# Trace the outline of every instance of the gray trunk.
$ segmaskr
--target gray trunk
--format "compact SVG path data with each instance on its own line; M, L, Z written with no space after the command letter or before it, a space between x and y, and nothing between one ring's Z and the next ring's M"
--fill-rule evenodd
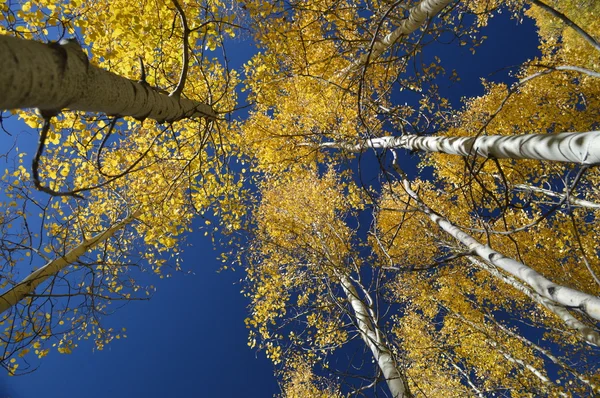
M159 91L142 82L137 82L117 75L90 64L88 58L76 41L70 40L47 44L8 36L0 35L0 109L14 109L37 108L43 111L55 112L65 108L70 110L102 113L118 116L129 116L139 119L152 119L161 122L196 117L215 119L216 114L210 105L176 96L170 96Z

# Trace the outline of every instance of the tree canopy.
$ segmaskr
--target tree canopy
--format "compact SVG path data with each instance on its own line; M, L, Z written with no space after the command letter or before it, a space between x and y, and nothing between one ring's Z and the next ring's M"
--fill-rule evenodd
M121 332L102 327L102 317L118 301L144 299L155 290L138 271L152 271L161 277L178 266L181 246L193 219L213 212L217 226L210 229L222 244L224 266L245 271L244 294L249 298L249 347L267 352L285 397L381 395L394 397L435 396L590 396L600 393L600 252L598 248L600 133L599 3L585 0L509 1L449 0L237 2L171 0L162 2L3 2L0 16L1 90L4 119L19 118L40 133L34 154L7 150L1 209L1 363L13 374L27 369L33 358L43 358L53 346L67 354L83 339L92 339L100 350ZM497 65L499 79L481 75L483 94L451 93L462 72L449 69L439 53L458 55L462 46L476 53L486 38L488 20L504 12L516 21L533 18L539 38L539 51L521 65ZM228 67L226 50L235 35L259 48L239 72ZM238 97L249 109L237 112ZM233 157L247 166L230 166Z

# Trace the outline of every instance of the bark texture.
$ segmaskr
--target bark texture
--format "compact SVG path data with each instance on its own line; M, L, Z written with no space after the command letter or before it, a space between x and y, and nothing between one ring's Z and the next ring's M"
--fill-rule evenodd
M372 353L384 377L393 398L407 398L411 397L406 381L397 368L394 360L390 351L378 332L373 318L370 314L369 309L359 297L355 287L348 277L342 275L340 282L348 301L353 309L358 329L361 337Z
M497 268L482 261L472 256L468 256L469 261L478 267L485 270L494 276L517 289L534 301L543 306L558 317L570 328L577 331L584 340L590 344L596 346L600 346L600 335L591 327L586 325L574 316L563 306L557 304L553 301L535 292L530 288L526 286L514 276L501 273Z
M554 283L530 267L514 259L505 256L493 249L489 246L481 243L443 217L433 211L422 202L416 192L412 189L408 180L404 179L403 184L406 191L419 205L425 214L444 231L468 248L473 253L484 260L530 286L537 294L567 308L577 308L596 320L600 320L600 298L596 296L574 289Z
M506 136L452 137L427 137L412 135L405 135L397 137L383 137L366 140L359 144L331 143L320 144L324 147L343 149L353 152L360 152L366 149L389 149L400 148L415 151L438 152L463 156L478 156L486 158L507 159L529 159L577 163L583 165L593 165L600 164L600 131L593 131L589 132L569 132L553 134L530 134Z
M137 82L104 70L90 64L87 56L75 40L64 40L59 43L51 43L47 44L8 36L0 35L0 109L38 108L42 111L55 112L65 108L78 111L105 113L109 115L130 116L139 119L152 119L162 122L170 122L187 118L196 117L215 119L216 114L210 105L176 96L170 96L151 87L144 82Z

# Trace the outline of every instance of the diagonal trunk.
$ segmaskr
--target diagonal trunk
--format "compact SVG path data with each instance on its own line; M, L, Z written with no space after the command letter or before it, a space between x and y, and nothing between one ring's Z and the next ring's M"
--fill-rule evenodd
M177 96L171 96L162 93L143 82L136 82L99 68L89 63L87 56L75 40L68 40L47 44L8 36L0 35L0 109L38 108L42 111L57 112L64 108L79 111L105 113L109 115L130 116L139 119L149 118L160 122L180 120L186 118L197 117L215 119L216 114L210 105Z
M0 314L8 310L34 291L36 287L51 277L57 274L66 267L73 264L83 255L111 237L118 231L123 229L139 217L140 213L139 211L114 225L103 232L96 235L91 238L84 241L61 257L55 259L49 262L23 279L22 281L0 296Z
M591 132L571 132L552 134L530 134L506 136L452 137L427 137L412 135L405 135L397 137L382 137L365 140L358 144L354 144L330 142L321 144L321 147L326 147L342 149L352 152L361 152L367 149L404 149L414 151L436 152L464 156L478 156L486 158L507 159L528 159L578 163L584 165L600 164L600 130Z
M377 329L376 320L374 319L365 303L360 299L355 287L351 281L347 276L341 276L340 282L348 301L352 307L360 336L371 351L384 377L393 398L404 398L413 396L409 392L407 382L396 366L392 354Z
M547 350L535 343L506 327L488 315L485 315L486 319L494 323L496 327L500 328L504 332L513 337L519 340L551 361L555 364L571 374L582 382L590 387L594 391L600 393L600 391L590 378L589 376L583 375L578 372L569 365L564 362Z
M420 0L422 1L410 9L408 17L402 20L397 28L388 34L380 40L376 40L373 44L370 52L361 56L358 60L343 71L344 76L349 71L357 69L377 59L386 51L403 37L408 35L414 32L428 20L436 15L445 7L454 0Z
M526 369L530 372L545 385L555 387L555 384L541 371L529 363L527 363L510 352L503 346L502 342L492 335L483 327L467 319L459 313L452 311L452 315L459 319L481 333L485 336L484 340L489 346L493 347L507 360ZM565 393L559 392L558 395L567 397Z
M497 278L512 286L524 294L537 303L541 305L553 313L565 323L569 327L577 331L584 340L595 346L600 346L600 335L591 327L586 325L574 316L563 306L557 304L553 301L548 299L533 291L512 275L503 274L495 267L484 262L473 256L467 256L468 260L477 267L485 270Z
M446 219L433 211L421 201L417 193L413 191L408 180L404 177L404 187L406 191L418 204L426 215L443 230L465 246L473 253L486 261L527 284L539 295L567 308L575 308L579 309L594 319L600 321L600 298L596 296L574 289L554 283L530 267L514 259L505 256L493 249L489 246L481 243L471 236L463 231Z

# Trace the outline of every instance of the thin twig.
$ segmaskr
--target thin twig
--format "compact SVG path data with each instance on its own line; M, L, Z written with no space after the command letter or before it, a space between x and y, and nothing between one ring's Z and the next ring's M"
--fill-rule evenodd
M66 192L59 192L41 184L39 176L39 162L43 154L48 133L52 117L56 116L58 112L50 112L44 111L42 114L44 121L38 142L38 145L36 153L32 161L32 175L34 184L37 189L52 196L71 196L79 199L83 199L83 197L72 191Z

